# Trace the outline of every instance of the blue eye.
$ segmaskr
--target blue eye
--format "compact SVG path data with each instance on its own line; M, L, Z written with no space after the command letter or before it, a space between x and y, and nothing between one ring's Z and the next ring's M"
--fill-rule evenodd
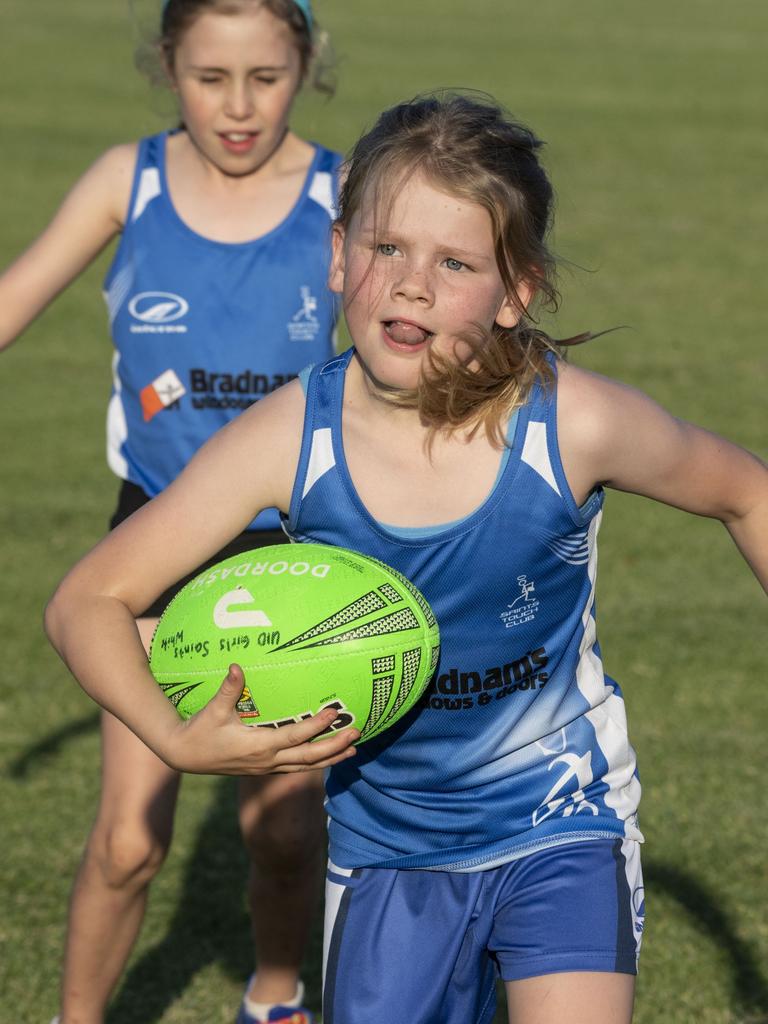
M445 264L448 268L453 271L459 271L466 268L466 264L465 264L458 260L453 258L446 258Z
M379 243L376 247L377 253L384 256L394 256L397 250L396 246L390 243Z

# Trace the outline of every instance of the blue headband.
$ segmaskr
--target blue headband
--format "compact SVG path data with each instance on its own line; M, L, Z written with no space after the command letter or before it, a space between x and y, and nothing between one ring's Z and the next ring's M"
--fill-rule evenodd
M294 2L301 12L306 22L310 35L313 28L313 17L311 7L310 0L294 0ZM163 0L162 7L162 11L164 12L170 0Z
M311 34L313 27L313 17L311 7L310 0L293 0L304 16L309 31Z

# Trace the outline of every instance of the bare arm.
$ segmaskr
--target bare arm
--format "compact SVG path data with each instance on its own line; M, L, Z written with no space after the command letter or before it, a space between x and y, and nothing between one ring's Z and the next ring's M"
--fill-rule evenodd
M174 483L110 534L75 566L60 585L45 613L49 638L82 686L97 702L117 716L169 765L183 771L241 774L296 770L326 765L350 754L349 743L359 735L351 730L310 745L308 740L328 727L330 713L278 731L245 728L233 710L242 688L240 669L232 671L217 697L190 721L182 722L151 676L133 616L171 584L205 560L248 525L257 511L270 505L287 509L298 459L304 400L300 385L296 382L262 400L219 432L203 448Z
M714 434L673 417L641 392L571 366L562 366L558 386L558 430L564 468L577 501L581 501L597 483L639 494L695 514L721 519L764 588L768 591L768 468L760 460L742 448Z
M128 144L111 149L95 162L73 187L48 226L32 244L0 277L0 350L10 345L56 296L82 272L121 229L129 200L136 156L136 145Z

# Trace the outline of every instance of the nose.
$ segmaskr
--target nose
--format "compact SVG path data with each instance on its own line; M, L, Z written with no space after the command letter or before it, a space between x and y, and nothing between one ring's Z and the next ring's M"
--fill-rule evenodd
M226 114L237 120L244 120L251 116L255 108L249 82L245 81L232 80L229 84L225 98L225 110Z
M424 268L413 265L406 265L392 284L392 298L403 298L411 302L417 302L430 307L434 301L434 289L430 275Z

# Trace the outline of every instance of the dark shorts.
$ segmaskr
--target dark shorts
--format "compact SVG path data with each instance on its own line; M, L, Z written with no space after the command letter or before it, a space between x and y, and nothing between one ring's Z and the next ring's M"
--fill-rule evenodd
M202 571L227 558L243 552L270 545L287 543L287 536L280 530L269 530L261 531L247 530L237 536L212 557L200 565L191 573L184 577L158 597L138 618L156 618L160 616L169 603L182 587ZM141 488L130 481L123 481L119 494L117 508L110 521L110 529L114 529L132 514L152 499Z
M644 898L639 844L629 840L598 839L564 844L532 853L498 867L471 873L377 868L343 869L330 862L327 874L323 1014L325 1024L387 1024L404 1021L414 1024L490 1024L495 1010L495 978L511 981L561 972L584 971L636 974L644 917Z

